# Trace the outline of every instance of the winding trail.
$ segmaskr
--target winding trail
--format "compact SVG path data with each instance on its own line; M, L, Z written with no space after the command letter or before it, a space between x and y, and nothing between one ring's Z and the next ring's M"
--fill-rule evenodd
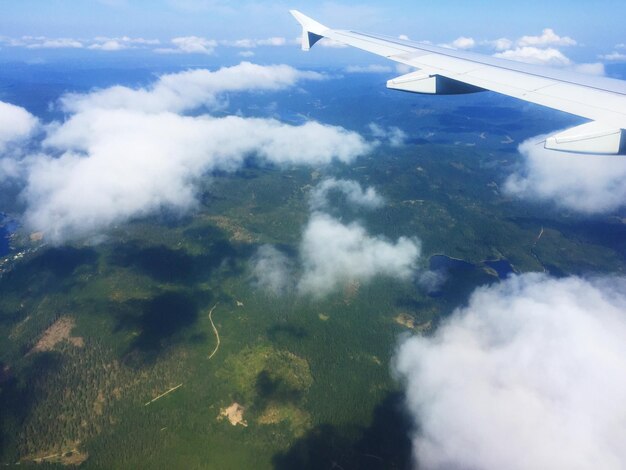
M218 331L213 321L212 316L213 312L217 306L217 302L211 309L209 313L209 319L210 321L216 337L217 342L215 348L208 358L210 360L217 352L219 348L220 344L220 339Z

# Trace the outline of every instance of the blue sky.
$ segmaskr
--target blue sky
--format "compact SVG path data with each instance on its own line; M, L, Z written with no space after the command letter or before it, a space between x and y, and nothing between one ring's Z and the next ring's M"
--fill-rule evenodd
M470 1L464 0L372 2L363 1L323 2L316 4L309 1L277 2L256 2L212 0L1 0L0 33L9 36L24 35L68 36L105 35L126 35L153 36L161 39L190 34L229 39L245 35L294 35L296 28L286 10L296 8L331 24L331 26L365 28L391 34L404 34L436 41L443 41L459 35L494 37L538 33L542 28L549 27L585 42L608 47L626 40L623 23L626 11L626 3L621 0L580 1L576 0L546 0L506 1L498 0Z
M612 52L615 45L626 42L622 20L626 15L626 2L618 0L581 1L577 0L471 1L462 0L374 2L370 1L314 2L297 0L291 2L206 0L1 0L0 34L5 40L0 56L7 53L7 38L19 38L23 36L44 36L50 38L76 38L83 41L98 36L117 37L124 36L158 40L165 44L175 37L196 36L212 40L260 39L274 36L283 37L291 41L298 35L298 27L288 13L289 8L296 8L330 26L394 35L405 34L416 40L428 40L438 43L449 42L460 36L473 37L477 42L505 37L514 40L524 35L540 35L544 28L553 28L558 35L574 38L578 43L577 48L569 50L569 55L578 61L592 61L600 55Z

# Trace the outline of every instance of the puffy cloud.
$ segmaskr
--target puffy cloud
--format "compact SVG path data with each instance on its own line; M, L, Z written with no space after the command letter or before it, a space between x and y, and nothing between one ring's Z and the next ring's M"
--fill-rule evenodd
M371 236L360 223L346 224L324 212L329 209L328 193L336 191L342 193L352 206L373 209L381 206L383 201L373 188L363 189L356 181L331 179L323 180L312 192L310 201L312 213L303 233L299 248L298 259L293 261L282 252L269 245L261 246L251 261L252 280L255 286L269 292L280 294L295 288L299 294L321 298L352 281L367 282L377 276L386 276L405 280L413 277L421 251L421 243L415 238L400 237L395 243L380 236Z
M64 122L47 124L41 153L13 162L1 162L2 171L14 177L23 170L25 187L21 195L27 206L24 218L26 227L46 232L48 240L57 242L105 229L114 224L150 214L163 208L184 211L196 206L197 181L214 171L235 171L249 158L276 165L323 165L335 160L347 163L372 147L357 133L311 121L299 126L287 125L276 120L238 117L185 116L178 113L200 107L216 105L219 94L228 91L276 90L293 85L299 80L320 76L301 72L286 66L265 67L244 63L217 71L197 70L161 76L153 86L143 89L114 87L82 95L66 95L60 102L69 116ZM0 110L7 120L0 132L7 142L20 136L27 136L36 121L22 109L3 104Z
M571 60L560 51L554 48L542 48L527 46L507 50L494 54L495 57L518 61L533 64L557 66L561 67L568 66L572 64Z
M457 309L432 337L412 337L401 344L395 357L395 370L405 381L408 408L414 417L417 431L413 438L414 451L420 469L468 468L486 470L506 468L516 470L543 468L574 469L618 469L626 467L626 402L626 361L626 279L598 279L590 281L574 277L556 280L537 273L510 277L505 281L475 290L466 307Z
M476 42L473 38L461 36L450 43L441 45L448 48L465 50L474 48L476 46Z
M542 47L549 46L573 46L577 44L575 40L566 36L560 36L555 33L553 29L549 28L545 28L540 36L524 36L517 41L517 45L521 47L530 46Z
M368 127L373 136L378 139L382 139L387 141L390 146L395 147L399 147L404 145L407 138L407 134L403 131L397 127L393 126L385 128L375 123L370 123Z
M257 251L251 262L253 285L259 289L277 295L284 294L293 284L293 266L291 260L283 253L271 245L263 245Z
M580 155L547 150L541 145L536 144L546 136L539 136L521 143L519 150L524 159L521 169L509 177L504 186L506 192L523 198L553 201L556 205L585 213L599 213L610 212L626 205L626 160L621 156L596 156Z
M36 118L26 110L24 108L0 101L0 155L4 152L11 143L17 142L26 139L33 131L36 127L38 122Z
M500 38L495 40L489 41L487 41L486 44L491 46L492 47L497 51L502 51L510 49L513 45L513 43L510 39L506 38Z
M382 65L376 64L371 64L367 66L352 65L345 68L346 73L390 73L393 69L389 66Z
M507 50L494 54L495 57L533 64L542 65L547 65L555 67L567 68L576 72L592 75L604 76L605 72L605 66L601 63L588 63L576 64L556 48L542 48L526 46Z
M174 38L170 41L174 47L166 48L159 48L155 49L155 52L168 54L169 53L182 53L205 54L209 55L214 53L215 47L219 44L214 40L210 40L202 37L194 36L188 36Z
M292 126L268 119L249 119L233 116L224 118L188 117L166 112L153 114L124 109L110 110L95 109L78 113L57 129L51 130L45 144L63 153L59 158L40 158L31 164L24 196L28 204L26 222L29 227L46 232L49 239L57 241L105 228L109 225L147 214L164 207L185 211L196 204L196 182L203 175L214 170L235 171L250 155L274 164L326 164L335 158L347 163L369 148L360 136L340 128L309 122L300 126Z
M313 72L303 72L286 65L262 66L247 62L243 62L236 66L219 68L216 72L202 69L163 75L150 87L136 89L120 86L116 86L86 94L67 94L61 100L64 111L75 112L93 109L112 109L121 108L155 112L166 111L179 112L188 111L203 106L217 106L219 93L255 90L278 90L293 86L298 80L313 79L322 79L323 75Z
M378 275L382 275L400 279L408 279L413 275L421 250L420 241L402 236L394 243L382 237L371 237L360 224L354 223L346 225L326 214L317 212L312 214L303 236L300 249L300 255L303 268L303 273L297 287L301 293L319 297L331 292L347 282L354 281L368 281Z
M354 206L370 209L380 208L384 202L383 198L379 195L373 187L368 187L365 191L357 181L330 178L323 181L315 187L310 196L310 205L313 210L320 210L328 208L328 195L332 192L339 192L344 195L348 203Z

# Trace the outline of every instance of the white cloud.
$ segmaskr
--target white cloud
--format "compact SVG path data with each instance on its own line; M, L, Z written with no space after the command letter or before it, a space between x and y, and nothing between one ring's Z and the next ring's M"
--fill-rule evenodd
M546 65L554 67L566 68L579 73L602 76L605 74L605 66L601 63L588 63L576 64L561 52L557 49L549 47L547 48L525 46L507 50L494 54L494 57L502 58L531 64L542 65Z
M488 45L498 51L494 56L495 57L539 65L546 65L554 67L567 68L575 72L601 76L605 74L605 69L603 64L599 63L590 63L576 64L555 46L572 46L578 43L571 38L558 36L552 29L546 28L543 32L541 36L524 36L516 41L515 43L507 38L501 38L494 41L484 41L482 44Z
M344 129L310 122L300 126L292 126L268 119L249 119L233 116L224 118L188 117L166 112L150 114L141 111L96 109L77 114L56 129L50 131L45 143L63 154L58 158L40 158L31 164L24 196L29 206L24 219L28 227L46 232L49 239L56 241L106 228L111 225L154 212L164 207L185 211L196 204L196 183L203 175L214 170L233 171L240 167L247 157L254 156L274 164L326 164L336 159L347 163L370 148L361 137Z
M409 36L402 34L398 36L398 39L408 41L410 40Z
M425 270L418 275L417 280L419 285L428 293L434 293L438 291L443 285L447 279L447 273L443 270Z
M520 47L531 46L539 47L554 46L573 46L577 44L575 40L566 36L560 36L555 33L553 29L549 28L545 28L540 36L524 36L517 41L517 45Z
M577 72L589 75L603 76L606 74L605 67L603 63L584 63L580 64L573 64L573 70Z
M248 50L244 51L242 51L238 53L238 55L245 58L249 58L254 56L256 54L252 51Z
M216 103L219 94L228 91L276 90L294 85L298 80L320 77L283 66L264 67L243 63L216 71L197 70L161 76L153 86L145 89L114 87L83 95L67 95L61 101L69 117L63 123L52 123L45 127L46 137L42 143L43 152L23 159L25 186L22 197L27 206L24 218L26 227L46 232L47 239L55 243L105 229L112 225L149 214L164 208L185 211L195 206L198 181L214 170L231 171L238 169L249 157L274 165L324 165L336 160L347 163L372 147L356 133L311 121L299 126L288 125L272 119L251 119L235 116L216 118L209 116L184 116L177 113ZM29 126L15 130L10 135L28 134ZM1 164L12 172L16 165ZM12 116L20 113L6 105ZM10 123L19 122L11 117Z
M310 204L312 209L317 211L328 208L328 197L330 193L335 192L342 193L345 197L347 202L353 206L374 209L381 207L385 201L383 199L372 186L364 190L358 182L351 180L329 178L324 180L313 189L310 196Z
M524 159L522 168L508 178L504 186L505 191L516 196L531 199L553 201L556 205L584 213L601 213L613 211L626 205L626 159L622 156L596 156L580 155L547 150L541 145L537 145L538 141L543 140L546 136L539 136L521 143L519 150Z
M525 274L475 291L466 307L457 309L432 337L414 337L403 342L396 353L395 370L405 380L408 407L416 422L417 431L413 438L414 452L421 469L467 468L482 470L508 469L515 470L545 469L620 469L626 467L626 402L626 295L626 279L600 279L589 281L578 278L553 279L537 274Z
M504 51L510 49L513 45L513 41L507 38L501 38L494 40L490 41L486 41L486 44L492 47L497 51Z
M421 248L418 240L401 236L394 244L382 237L371 237L361 225L354 223L345 225L327 214L317 212L312 214L303 236L300 251L303 273L297 287L301 293L320 297L351 281L361 281L366 282L379 275L402 279L409 279L414 272Z
M223 46L249 49L254 48L261 46L266 46L279 47L287 45L288 41L283 37L271 37L264 39L241 39L232 41L228 40L224 40L219 42Z
M547 65L561 67L569 66L572 65L572 61L556 48L543 48L524 46L511 49L494 54L495 57L518 61L532 64Z
M376 64L371 64L366 66L352 65L346 67L345 70L346 73L389 73L394 70L389 66L382 65Z
M608 61L622 62L626 61L626 54L621 52L616 51L612 51L614 52L600 56L601 59Z
M83 48L84 46L82 42L78 40L69 38L45 39L45 38L38 42L31 43L26 45L27 48L34 49L44 48L45 49L68 48Z
M251 268L253 281L253 285L259 289L277 295L284 294L293 284L293 268L292 263L286 255L271 245L263 245L257 251L251 261Z
M321 298L351 282L367 282L378 276L385 276L403 280L410 279L416 274L417 264L421 251L421 243L415 238L400 237L395 243L381 236L371 236L360 223L346 224L326 213L330 209L329 192L341 192L352 206L370 209L381 207L384 201L373 188L363 189L358 182L350 180L339 180L331 178L323 181L310 194L311 215L300 242L297 262L290 260L284 253L269 245L261 246L251 261L253 285L278 295L294 288L300 294Z
M373 136L378 139L382 139L387 141L390 146L395 147L400 147L404 145L407 138L407 134L403 131L397 127L393 126L385 128L375 123L370 123L368 127Z
M326 37L324 37L316 43L316 46L318 46L330 48L345 48L350 47L345 44ZM301 42L301 38L299 38L299 43Z
M116 51L134 48L152 46L160 44L159 39L147 39L139 37L133 38L128 36L116 37L105 37L101 36L94 38L94 42L87 47L93 50Z
M0 101L0 155L5 151L10 144L24 140L30 136L38 124L38 120L24 108Z
M107 40L107 41L90 45L88 48L94 50L113 51L117 51L126 49L130 48L130 46L117 40Z
M202 37L194 36L188 36L174 38L170 41L174 47L168 48L158 48L154 50L155 52L168 54L169 53L179 53L202 54L210 55L214 53L215 48L219 44L214 40L210 40Z
M151 86L147 88L132 89L127 87L117 86L86 94L68 94L61 99L63 109L68 112L77 112L94 108L105 109L125 108L150 112L168 111L177 112L188 111L203 106L216 106L218 93L257 90L279 90L292 86L299 80L318 80L324 77L316 72L303 72L286 65L262 66L247 62L243 62L236 66L219 68L216 72L202 69L163 75Z
M399 63L395 65L396 72L400 74L407 74L415 71L416 69L415 68L405 64L404 64Z
M461 36L450 43L446 44L442 44L441 46L454 49L458 49L465 50L473 48L476 46L476 42L473 38Z

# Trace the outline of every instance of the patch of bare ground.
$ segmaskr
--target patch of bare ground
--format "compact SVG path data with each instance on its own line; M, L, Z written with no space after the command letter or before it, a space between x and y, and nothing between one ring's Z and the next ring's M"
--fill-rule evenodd
M293 404L282 404L274 403L268 405L258 419L258 423L262 425L275 425L283 422L287 422L293 434L298 437L304 434L311 424L311 419L309 414L305 411L297 407Z
M68 316L62 316L49 327L44 332L36 344L28 353L29 354L40 352L50 351L54 349L56 345L64 341L68 341L74 346L82 348L84 345L84 341L82 337L72 337L71 332L75 325L75 322L73 318Z
M430 321L422 323L417 323L414 317L406 313L400 313L393 319L396 323L409 329L411 329L421 333L429 330L432 326L432 322Z
M221 409L217 419L221 421L225 418L229 421L232 426L241 425L247 427L248 425L243 416L245 409L243 406L236 402L233 402L229 407Z
M256 241L257 237L250 232L245 228L238 224L230 218L223 216L209 216L206 218L210 220L216 225L230 235L230 240L238 242L251 243Z

